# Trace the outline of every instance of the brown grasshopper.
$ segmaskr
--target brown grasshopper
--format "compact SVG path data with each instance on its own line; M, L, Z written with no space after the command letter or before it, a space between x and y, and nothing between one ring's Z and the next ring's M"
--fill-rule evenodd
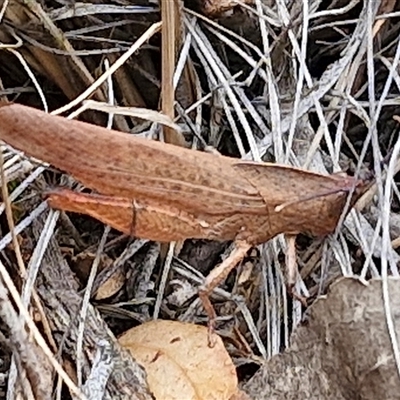
M99 194L83 194L64 189L53 191L48 194L48 203L55 208L89 215L124 233L137 237L163 242L177 241L197 238L235 241L236 247L232 254L209 274L198 292L209 318L210 328L216 316L208 295L243 258L251 247L265 242L281 233L292 235L303 233L315 236L326 235L334 231L349 195L352 190L351 207L368 186L368 183L343 174L323 175L288 166L266 163L246 162L235 159L187 149L150 140L84 123L50 115L32 108L14 104L0 107L0 139L29 155L47 162L73 176L85 186L95 190Z

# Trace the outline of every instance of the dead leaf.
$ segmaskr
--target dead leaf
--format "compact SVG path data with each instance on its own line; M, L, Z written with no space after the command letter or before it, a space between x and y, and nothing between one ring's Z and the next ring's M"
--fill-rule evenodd
M207 328L197 325L172 321L157 320L143 324L128 331L118 339L120 344L130 350L135 359L145 367L148 377L148 381L150 389L158 400L228 400L233 396L238 394L236 370L220 338L217 338L215 347L208 348L208 333Z
M107 299L119 292L124 285L126 281L126 276L120 268L98 288L94 297L95 300L102 300Z
M71 269L82 283L86 284L88 278L92 268L96 255L94 252L84 251L74 256L71 257ZM98 267L99 272L106 268L108 268L111 266L112 260L107 254L101 254Z

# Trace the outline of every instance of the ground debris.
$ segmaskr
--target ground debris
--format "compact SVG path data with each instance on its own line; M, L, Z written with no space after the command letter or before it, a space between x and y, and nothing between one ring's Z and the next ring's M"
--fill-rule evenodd
M332 285L327 296L316 301L310 309L306 320L293 334L291 346L285 353L275 356L259 370L255 376L246 384L244 389L252 398L260 400L288 399L329 400L375 400L384 396L385 400L399 399L400 379L394 358L392 345L390 341L382 297L382 280L376 279L366 283L354 278L343 278ZM396 278L389 278L388 283L391 309L396 335L400 337L400 280Z

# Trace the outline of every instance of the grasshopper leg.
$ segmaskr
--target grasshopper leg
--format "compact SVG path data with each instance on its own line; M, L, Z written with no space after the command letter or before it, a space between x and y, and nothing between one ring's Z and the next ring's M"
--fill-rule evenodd
M208 317L208 338L209 346L212 347L216 344L213 338L214 330L215 326L216 314L214 307L213 307L209 297L211 293L228 275L246 255L248 251L252 246L252 245L244 241L237 241L235 248L227 258L219 265L212 270L206 278L203 284L199 289L199 296Z
M287 248L286 255L286 260L287 282L287 290L290 295L295 299L301 302L303 306L307 307L307 299L296 291L295 287L298 275L298 270L296 250L295 243L296 239L296 235L286 235Z

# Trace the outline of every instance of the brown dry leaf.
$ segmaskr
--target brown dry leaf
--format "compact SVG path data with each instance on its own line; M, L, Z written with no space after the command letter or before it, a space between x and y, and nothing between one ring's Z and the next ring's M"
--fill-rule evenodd
M245 385L244 389L254 400L295 400L299 399L316 400L374 400L378 399L399 400L400 380L394 359L392 343L389 336L382 297L382 282L379 278L372 280L366 284L355 278L342 278L332 285L327 296L321 297L309 308L307 321L297 329L292 338L292 345L285 353L275 356ZM397 342L400 338L400 279L391 277L388 281L390 304Z
M147 374L150 389L158 400L228 400L239 393L237 387L238 382L234 365L226 350L219 336L216 340L215 347L209 349L207 328L197 325L173 321L158 320L143 324L128 331L118 339L120 344L129 350L137 361L145 367Z
M102 300L107 299L114 295L122 288L126 281L126 277L122 270L118 270L108 279L100 286L96 293L94 297L95 300Z
M120 269L119 269L103 283L96 292L94 299L97 300L101 300L106 299L116 294L124 285L126 277L124 272ZM85 251L72 258L71 268L77 276L81 282L87 282L94 261L96 257L95 253ZM100 262L98 268L98 272L111 268L113 261L108 255L102 254L100 257Z
M251 400L249 396L244 392L239 390L237 393L232 396L229 400Z
M71 268L73 272L74 272L81 282L87 282L87 280L91 271L96 255L95 253L87 251L83 251L75 256L72 256L71 261ZM106 268L110 267L113 261L107 254L101 254L98 267L99 272Z

